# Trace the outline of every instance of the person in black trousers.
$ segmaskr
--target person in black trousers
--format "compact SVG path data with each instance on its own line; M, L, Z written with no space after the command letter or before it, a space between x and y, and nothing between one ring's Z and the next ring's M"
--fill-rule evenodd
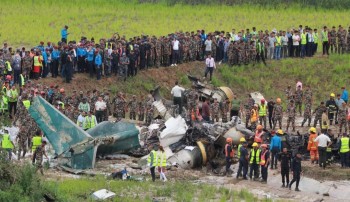
M281 170L282 182L282 188L288 188L289 184L289 172L291 165L291 155L287 150L287 148L283 148L283 152L281 154L280 152L279 158Z
M272 120L273 111L275 103L274 102L272 97L268 103L267 102L268 108L268 116L270 128L271 130L273 127L273 118Z
M247 142L245 141L243 142L242 143L242 147L240 149L240 153L239 166L236 178L238 179L239 175L240 176L243 176L244 181L245 180L249 179L247 178L248 168L248 160L249 162L247 147ZM243 171L243 175L242 175L242 171Z
M300 176L302 172L301 163L301 156L300 152L298 152L292 161L292 164L291 169L293 173L293 178L289 185L289 189L291 190L291 186L292 186L294 182L296 182L296 186L295 191L300 191L298 187L299 187L300 177Z

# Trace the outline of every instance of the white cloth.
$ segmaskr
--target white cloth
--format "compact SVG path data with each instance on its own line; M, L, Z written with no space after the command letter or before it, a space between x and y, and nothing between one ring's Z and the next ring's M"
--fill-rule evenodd
M206 61L206 66L208 67L212 67L216 68L216 67L215 63L214 58L210 57L212 58L207 58Z
M78 116L77 123L80 128L84 127L83 126L83 123L85 119L86 118L81 115L81 114Z
M318 142L318 146L321 147L327 147L327 143L332 141L330 139L330 138L324 134L322 134L318 136L314 141L314 142Z
M101 111L106 109L106 103L103 101L97 101L95 104L95 108L97 111Z
M292 36L293 44L294 46L298 46L299 45L300 37L301 36L295 35Z
M180 41L177 40L173 41L173 50L179 50L179 42Z
M177 85L173 87L171 91L171 94L175 97L181 97L183 91L184 93L185 89Z

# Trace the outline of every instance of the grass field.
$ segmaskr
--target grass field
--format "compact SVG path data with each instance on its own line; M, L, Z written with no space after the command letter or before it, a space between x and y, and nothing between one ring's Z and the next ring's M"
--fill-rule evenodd
M52 190L55 190L55 195L58 196L59 201L92 201L90 197L93 192L102 189L107 189L116 193L115 199L109 201L135 202L138 201L180 201L178 202L204 201L261 201L245 190L237 192L223 188L219 188L214 186L202 184L193 184L192 182L184 181L162 183L158 182L154 183L150 182L120 181L107 181L102 178L84 178L82 179L66 179L63 181L53 182L55 181L48 181L46 186Z
M158 4L138 4L136 0L74 0L62 0L58 1L48 0L1 0L0 42L5 41L14 47L38 45L40 40L57 42L60 38L60 31L65 24L69 25L70 39L79 39L83 35L89 38L94 37L98 39L102 37L107 38L117 31L129 38L143 33L151 35L164 35L176 31L194 31L198 29L204 29L208 31L221 30L231 31L232 28L243 29L255 26L259 29L289 29L300 24L310 26L314 28L320 28L325 25L332 26L341 24L347 28L350 17L348 10L329 10L309 8L301 8L297 5L287 9L283 6L276 8L265 8L254 6L224 6L204 5L196 6L182 5L168 6L164 3Z

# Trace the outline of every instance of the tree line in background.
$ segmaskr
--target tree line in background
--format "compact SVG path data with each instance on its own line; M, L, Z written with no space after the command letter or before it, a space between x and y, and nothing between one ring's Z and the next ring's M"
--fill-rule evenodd
M138 0L139 3L165 3L170 6L177 4L198 5L211 5L215 4L232 6L235 5L252 5L266 7L274 7L289 6L293 5L303 7L309 7L329 9L350 9L350 0Z

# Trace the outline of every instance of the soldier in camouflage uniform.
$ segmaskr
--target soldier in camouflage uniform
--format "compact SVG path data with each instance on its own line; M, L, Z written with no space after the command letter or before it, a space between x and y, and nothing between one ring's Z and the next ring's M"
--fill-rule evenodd
M132 120L136 120L136 115L138 106L138 102L135 94L134 96L133 94L132 98L133 99L129 102L128 107L130 111L129 118Z
M255 41L251 41L249 47L249 61L247 61L253 64L254 66L256 62L257 51L256 53L256 46Z
M161 43L162 38L160 36L159 39L155 41L155 63L157 64L155 64L157 68L159 68L161 64L162 58L162 41Z
M196 91L194 85L188 94L187 97L187 106L189 118L190 120L191 118L192 113L194 113L196 120L197 118L197 114L195 112L197 105L196 107L198 97L198 93Z
M24 76L27 81L29 78L33 63L33 59L30 56L29 51L26 51L25 56L23 59L23 76Z
M214 100L214 103L210 105L210 112L211 118L214 122L218 122L219 120L219 115L220 105L216 97Z
M227 50L228 64L231 66L233 66L234 62L234 42L231 42Z
M225 101L222 102L221 108L221 112L222 122L225 123L229 120L227 120L227 115L230 110L229 108L230 102L228 98L226 98Z
M331 53L333 53L333 48L336 54L337 52L337 45L336 41L337 33L335 29L335 26L333 26L332 29L329 34L330 38L329 36L329 44L331 49Z
M348 109L345 102L343 102L341 107L339 108L338 117L338 122L340 123L339 130L340 135L342 132L343 126L346 134L347 132L347 119Z
M291 131L295 132L295 121L296 109L294 103L293 99L292 101L291 99L290 102L287 108L288 117L287 122L287 128L286 130L288 131L290 124L290 122L293 130Z
M248 128L248 123L250 123L251 113L252 108L253 108L255 102L253 98L252 98L250 94L248 94L248 98L245 105L244 104L245 108L246 124L246 128Z
M144 99L144 97L145 96L141 95L141 98L139 102L138 103L138 120L140 121L144 121L146 108L147 107L147 103Z
M287 89L285 91L286 97L288 101L293 100L294 100L294 94L290 84Z
M153 119L154 113L154 109L152 104L153 103L149 101L147 102L146 111L146 124L149 125L150 125Z
M321 102L321 104L317 107L313 113L314 115L315 113L314 123L314 127L316 127L317 123L318 121L319 123L321 128L322 125L321 120L323 112L327 111L327 109L324 103L325 102Z
M104 100L106 104L105 117L105 121L108 121L108 117L110 116L112 111L111 106L111 102L109 92L106 92L104 95L103 100Z
M190 44L189 39L187 36L184 41L183 48L183 61L185 62L189 62L190 60L190 53L189 55L190 49Z
M340 27L338 33L337 32L338 42L338 54L342 53L343 54L345 53L346 49L346 30L343 29L343 27Z
M196 59L197 53L196 55L197 51L196 52L197 48L197 44L196 41L194 37L191 37L190 40L190 49L189 53L190 61L195 61Z
M302 113L302 105L303 95L303 91L301 90L301 86L298 86L298 88L295 93L294 98L295 96L295 106L296 110L298 110L300 114L301 117Z
M119 92L117 97L115 98L113 104L114 102L114 116L118 119L116 120L117 122L120 121L124 116L124 105L125 101L123 97L122 98L122 94L123 93Z
M273 130L275 130L277 123L278 121L279 125L279 128L282 129L282 124L283 112L283 108L281 104L281 100L282 99L278 98L275 105L274 106L272 115L273 121Z
M43 164L43 159L44 155L48 160L48 158L45 151L46 141L42 141L42 144L40 146L36 147L36 148L33 155L33 165L35 162L36 166L36 173L39 169L41 173L43 175L44 175L43 171L43 167L42 162Z
M90 110L93 111L94 111L95 107L95 104L98 98L98 92L95 88L93 91L93 93L91 97L89 105L90 103Z
M103 59L104 69L104 75L108 77L109 76L111 75L111 70L112 62L111 64L112 58L111 53L110 55L107 49L105 50L104 51ZM109 44L108 46L110 46Z
M244 63L245 59L245 45L243 40L241 40L237 46L238 54L238 63L237 63L239 66Z
M27 124L25 119L22 119L22 124L19 129L19 132L16 138L18 142L18 151L17 156L18 154L18 160L20 160L21 154L22 150L23 152L22 158L24 158L27 151L27 143L28 139L27 133L29 129L27 126L29 124Z
M303 127L306 122L308 121L308 127L310 127L312 117L312 113L311 111L312 107L311 103L307 103L305 104L304 113L304 118L301 125Z
M347 45L347 53L350 53L350 26L347 33L346 47Z
M169 66L169 57L171 52L169 40L168 38L165 38L162 43L162 47L163 59L162 59L164 67L165 66Z

